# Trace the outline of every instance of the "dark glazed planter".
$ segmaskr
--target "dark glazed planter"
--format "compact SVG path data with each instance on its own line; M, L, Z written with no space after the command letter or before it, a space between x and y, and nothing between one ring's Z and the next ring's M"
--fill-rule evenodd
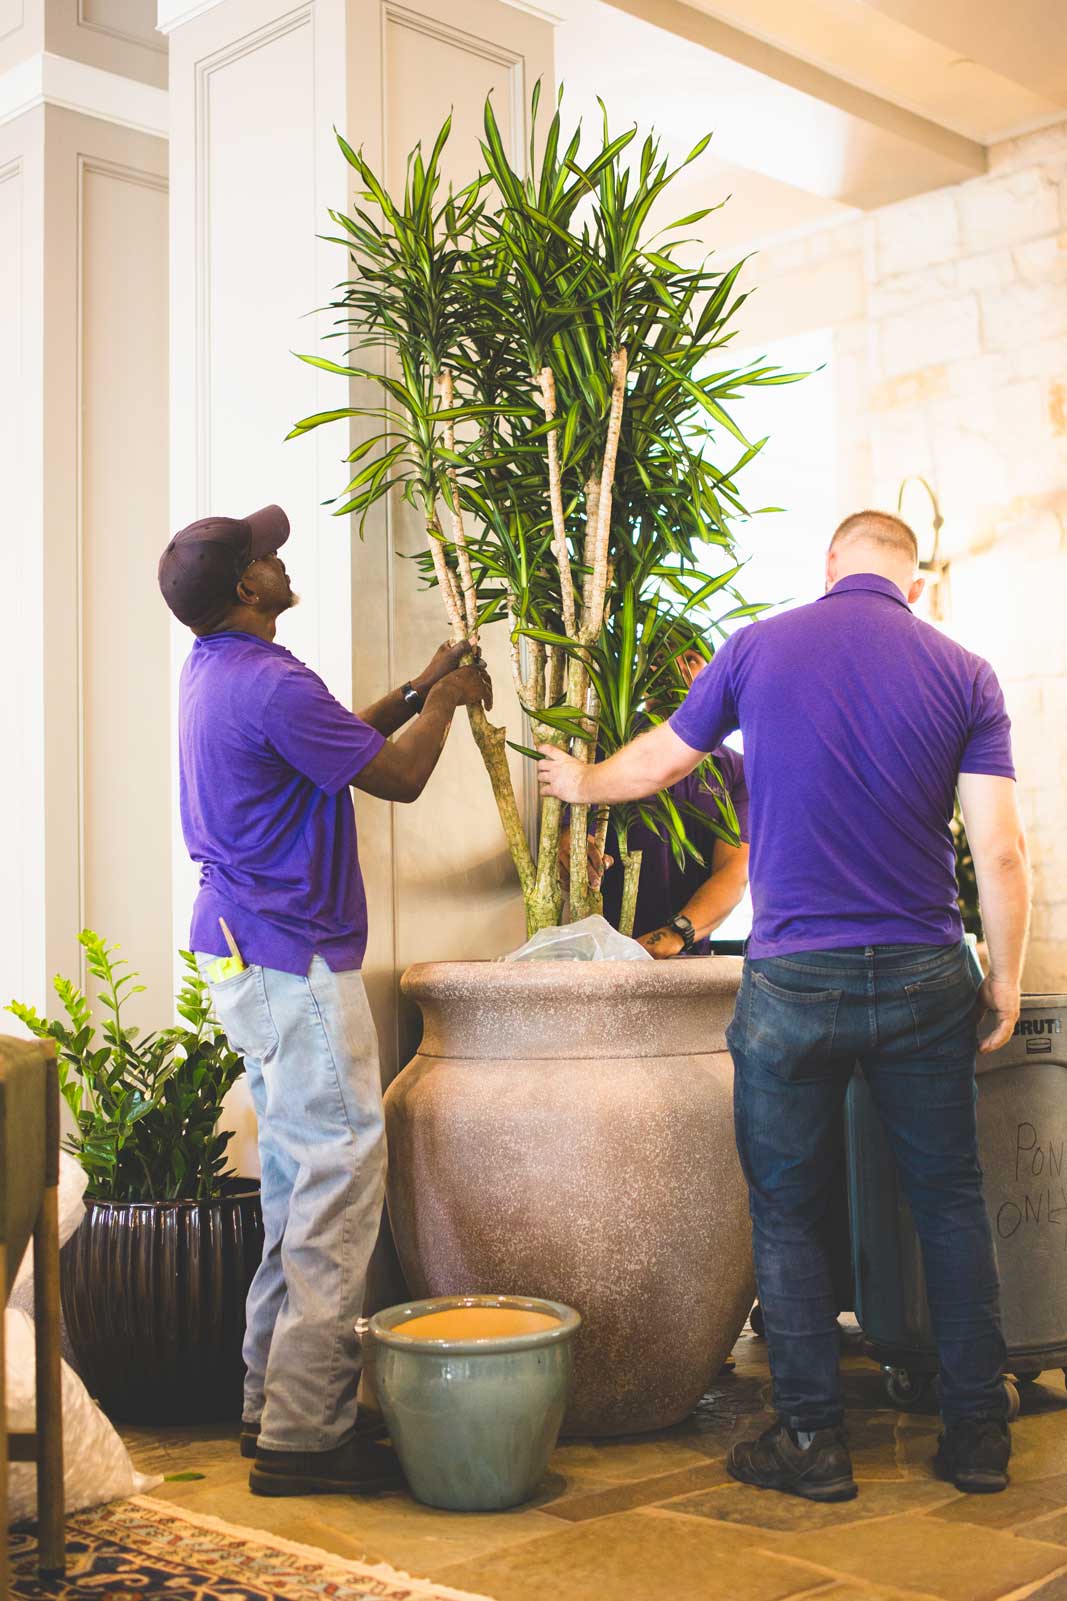
M573 1388L564 1433L608 1435L660 1429L683 1419L706 1391L740 1332L754 1297L747 1193L736 1152L732 1110L732 1064L724 1042L743 964L737 959L708 957L676 962L434 963L409 968L402 988L423 1010L424 1031L419 1053L387 1091L389 1213L404 1273L414 1296L519 1295L562 1302L580 1312L585 1328L575 1345Z
M240 1180L220 1199L209 1202L128 1203L88 1200L85 1218L62 1253L61 1291L64 1316L79 1370L89 1390L112 1418L133 1422L206 1422L240 1416L244 1367L241 1355L247 1291L262 1255L263 1234L258 1183Z

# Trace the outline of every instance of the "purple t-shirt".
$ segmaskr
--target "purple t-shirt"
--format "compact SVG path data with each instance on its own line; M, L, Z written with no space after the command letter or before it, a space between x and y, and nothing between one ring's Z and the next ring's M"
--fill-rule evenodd
M319 953L335 972L361 967L367 940L367 907L359 863L353 804L348 786L385 743L382 735L345 708L329 692L319 677L282 647L243 632L225 632L197 639L182 671L179 700L180 801L184 836L190 856L200 864L200 888L192 918L190 948L209 954L228 954L218 921L225 918L246 963L306 975L313 956Z
M710 860L716 836L683 813L688 834L706 860L704 866L687 856L684 866L678 865L668 842L638 820L628 830L628 848L643 851L633 932L636 939L670 922L711 874ZM670 793L678 806L691 805L719 824L722 816L715 795L728 794L737 815L741 840L748 842L748 796L741 754L722 746L711 752L723 784L707 783L701 774L691 773L670 787ZM602 888L605 917L616 927L621 909L623 874L614 827L609 829L606 851L616 860L603 876ZM712 943L709 939L695 942L691 952L706 955Z
M749 798L750 866L754 919L749 955L759 958L804 951L888 944L950 944L962 938L950 827L958 775L963 772L1014 777L1009 720L993 668L911 613L899 588L882 576L865 574L846 577L817 602L743 628L718 651L670 722L679 737L697 750L710 751L736 727L743 731Z

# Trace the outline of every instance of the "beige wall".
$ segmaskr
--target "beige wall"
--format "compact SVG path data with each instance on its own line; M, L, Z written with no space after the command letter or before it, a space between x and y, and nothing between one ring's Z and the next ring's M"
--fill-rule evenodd
M960 640L992 661L1003 681L1014 724L1021 797L1035 862L1035 911L1027 985L1032 990L1067 990L1067 815L1063 799L1067 770L1067 293L1067 123L991 148L989 175L876 212L869 218L764 251L752 262L748 280L760 286L741 312L741 341L755 346L807 328L831 327L841 513L865 504L894 507L902 478L921 473L935 486L946 519L943 537L951 562L949 627ZM910 491L904 509L929 539L929 513L921 492Z
M22 369L16 416L1 430L17 507L16 603L3 648L1 738L21 782L5 786L4 821L18 846L6 862L0 991L47 1005L52 973L81 974L76 934L86 924L120 942L150 989L130 1006L133 1019L156 1027L171 1021L170 805L167 734L169 671L166 632L144 600L166 530L166 142L48 105L0 129L2 259L13 297L0 299L0 340Z
M411 564L398 559L422 538L395 506L370 524L363 544L321 504L342 488L347 436L340 426L287 445L283 436L299 416L345 404L344 383L294 360L291 352L315 350L329 320L306 315L327 302L348 268L341 250L314 238L328 227L328 209L348 204L350 174L332 136L333 123L394 180L412 143L435 133L451 107L457 108L453 174L470 171L482 101L491 86L511 136L523 135L523 110L536 75L551 76L551 28L498 0L465 3L460 27L447 0L394 5L387 0L320 0L297 6L228 0L171 34L172 164L173 526L213 510L236 514L275 499L287 508L294 530L286 555L302 604L283 624L279 639L321 673L339 698L359 709L419 670L448 631L437 597L416 595ZM365 973L381 1041L384 1070L390 1077L411 1047L413 1029L400 1021L398 975L413 959L496 954L522 939L521 907L486 779L465 723L457 722L448 753L421 804L408 810L361 798L357 809L372 936ZM175 934L184 941L196 880L175 835ZM174 672L189 651L189 635L174 631ZM493 645L504 678L503 641Z

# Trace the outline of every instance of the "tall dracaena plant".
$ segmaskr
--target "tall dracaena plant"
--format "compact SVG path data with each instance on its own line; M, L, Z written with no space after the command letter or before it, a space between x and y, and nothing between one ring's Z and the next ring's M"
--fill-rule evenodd
M624 156L637 130L611 137L606 123L594 157L582 160L580 130L564 140L558 104L540 151L532 135L526 172L512 164L487 101L482 172L458 194L444 190L440 164L451 125L446 121L428 157L412 151L402 196L390 196L360 153L338 141L361 183L351 214L331 213L357 271L334 306L344 359L301 358L350 379L374 383L380 400L305 417L292 436L340 418L369 419L377 429L347 457L355 469L335 514L358 514L360 533L371 508L394 487L422 511L427 535L422 574L441 595L454 637L476 644L482 626L507 621L515 691L539 738L590 760L627 742L648 719L668 714L684 692L673 661L728 621L757 613L735 591L730 518L744 513L734 479L763 443L749 444L725 407L748 386L792 380L770 367L732 368L714 354L731 338L726 325L745 297L734 290L740 264L726 272L677 262L678 232L710 214L693 212L648 242L649 213L677 174L648 137L635 158ZM505 733L474 708L471 719L522 888L531 933L562 916L560 803L544 800L535 850L525 836L508 766ZM670 840L675 854L701 856L683 814L666 793L616 814L626 878L622 927L631 929L641 857L626 846L636 816ZM575 807L570 822L570 911L576 917L598 907L587 873L586 829L604 838L609 814ZM735 436L742 452L729 467L716 467L705 452L720 431ZM709 543L727 553L725 571L709 576L699 565ZM736 821L727 801L712 831L736 841ZM385 347L381 368L359 365L357 352ZM725 614L709 623L708 604L721 593L730 600Z

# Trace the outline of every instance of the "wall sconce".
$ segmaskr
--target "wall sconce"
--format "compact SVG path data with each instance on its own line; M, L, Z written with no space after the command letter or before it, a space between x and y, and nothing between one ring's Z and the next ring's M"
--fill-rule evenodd
M919 561L919 570L926 576L929 613L931 621L943 624L947 619L949 608L949 562L940 556L940 536L944 521L936 493L927 480L920 475L908 475L901 482L898 494L897 512L901 515L905 491L909 483L918 483L925 489L931 505L933 542L929 559Z

